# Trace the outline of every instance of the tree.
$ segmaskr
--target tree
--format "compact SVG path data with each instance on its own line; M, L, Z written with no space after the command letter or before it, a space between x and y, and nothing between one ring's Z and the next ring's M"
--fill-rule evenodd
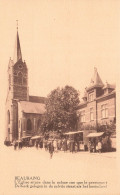
M63 88L58 88L54 90L48 95L46 103L46 112L44 116L43 125L44 130L60 131L61 130L63 132L70 130L75 130L77 122L78 117L76 111L76 109L79 104L79 94L77 90L70 86L66 86Z

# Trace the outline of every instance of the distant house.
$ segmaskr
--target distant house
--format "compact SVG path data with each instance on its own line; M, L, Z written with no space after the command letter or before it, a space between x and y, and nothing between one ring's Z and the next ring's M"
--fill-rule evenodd
M83 100L80 104L77 110L77 113L79 117L78 126L78 130L83 130L83 132L84 142L86 139L86 137L89 133L101 131L115 131L116 115L116 96L115 85L112 85L106 82L106 84L103 83L98 73L96 68L94 68L94 74L91 80L90 84L85 90Z

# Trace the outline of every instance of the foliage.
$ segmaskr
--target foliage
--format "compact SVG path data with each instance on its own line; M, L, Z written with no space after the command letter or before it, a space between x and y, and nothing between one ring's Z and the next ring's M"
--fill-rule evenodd
M58 88L52 91L51 92L48 96L46 103L46 111L42 125L43 129L46 130L51 131L49 130L56 131L61 131L63 132L69 130L73 130L76 128L77 118L76 109L79 103L79 94L77 90L70 86L66 86L63 88Z
M116 125L114 121L110 121L109 124L107 121L105 125L102 125L98 123L97 126L97 131L100 132L102 131L107 132L112 132L116 130Z
M90 125L82 124L81 122L79 129L84 130L97 130L99 132L112 132L116 130L116 122L113 120L109 120L111 121L104 123L106 124L97 123L97 125L93 124L95 125L91 125L89 124Z
M96 125L92 125L88 124L88 125L80 123L82 124L79 125L79 129L82 130L96 130L97 126L96 128Z

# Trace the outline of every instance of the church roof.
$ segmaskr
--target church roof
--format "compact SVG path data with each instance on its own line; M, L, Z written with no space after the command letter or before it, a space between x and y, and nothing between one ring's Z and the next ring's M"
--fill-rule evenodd
M16 40L15 44L14 57L13 59L14 63L19 62L17 61L22 60L22 56L20 44L18 30L17 32Z
M36 96L31 96L30 94L29 99L29 101L32 102L39 103L43 103L44 104L45 103L47 98L46 97Z
M97 71L97 68L94 68L94 74L91 80L89 87L88 86L87 90L92 88L95 87L103 87L104 85Z
M45 108L45 104L39 103L35 103L27 101L20 101L20 106L22 111L26 113L33 113L40 114L44 114L46 110Z

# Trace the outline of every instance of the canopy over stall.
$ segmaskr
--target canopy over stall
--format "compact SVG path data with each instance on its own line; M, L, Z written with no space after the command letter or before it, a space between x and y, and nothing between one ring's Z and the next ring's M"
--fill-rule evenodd
M26 136L22 137L22 139L32 138L30 137L32 136Z
M39 139L44 136L35 136L31 138L31 140L38 139Z
M91 133L87 135L88 138L97 137L99 137L103 135L105 133L103 132L97 132L95 133Z
M83 133L83 131L75 131L73 132L69 132L63 134L65 135L72 135L80 133Z
M79 130L81 131L75 131L64 133L65 136L69 136L70 139L74 139L74 141L78 142L79 141L83 141L83 131Z

